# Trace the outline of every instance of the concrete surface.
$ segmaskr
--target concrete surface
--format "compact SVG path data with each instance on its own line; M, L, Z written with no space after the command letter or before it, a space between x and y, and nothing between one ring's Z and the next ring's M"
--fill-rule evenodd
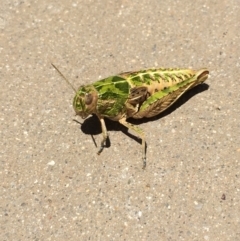
M146 0L138 1L117 0L61 1L14 1L6 0L1 3L0 14L1 131L0 202L0 240L188 240L240 240L240 93L240 4L239 0L219 1L169 1ZM77 119L82 125L76 122L72 105L73 91L50 65L51 61L77 86L89 83L116 73L156 66L173 67L209 68L211 74L205 85L199 86L189 93L168 113L150 120L143 120L138 123L146 132L148 146L146 171L142 170L140 143L117 123L107 121L110 137L110 146L98 157L94 140L98 146L101 140L100 126L96 118L91 117L85 121Z

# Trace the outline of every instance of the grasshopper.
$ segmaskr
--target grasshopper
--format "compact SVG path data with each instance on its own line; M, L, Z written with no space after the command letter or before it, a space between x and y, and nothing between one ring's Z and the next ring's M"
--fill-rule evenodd
M188 90L205 81L208 77L209 71L205 68L198 70L171 68L154 68L130 72L125 72L97 81L92 84L81 86L76 90L62 73L52 63L52 65L67 82L72 88L76 94L73 100L73 107L77 115L81 116L83 119L87 118L90 114L94 114L99 118L101 125L103 138L101 144L98 154L102 152L105 146L108 135L104 119L105 117L115 121L119 121L123 125L129 129L135 131L142 141L142 150L143 170L146 166L146 147L145 134L143 130L137 126L126 121L129 118L139 119L145 117L149 118L157 115L167 109L183 95Z

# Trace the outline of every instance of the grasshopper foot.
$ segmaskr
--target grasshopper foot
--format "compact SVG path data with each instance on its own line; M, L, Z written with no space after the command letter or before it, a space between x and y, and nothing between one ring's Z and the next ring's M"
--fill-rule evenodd
M103 150L105 146L103 145L102 144L98 152L97 153L99 156Z
M146 166L146 157L144 157L143 160L143 165L142 169L145 170Z

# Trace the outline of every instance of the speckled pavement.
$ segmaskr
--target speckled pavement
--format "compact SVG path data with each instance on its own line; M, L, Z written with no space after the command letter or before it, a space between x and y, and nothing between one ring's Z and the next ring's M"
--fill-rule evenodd
M1 75L0 116L1 133L0 154L0 241L51 240L181 240L208 240L239 241L240 237L240 42L240 0L220 1L162 1L152 0L132 1L122 0L56 1L4 0L0 8L0 71ZM100 156L96 154L102 137L99 122L95 117L90 117L84 121L74 115L72 105L73 91L52 67L51 63L55 64L71 81L77 87L123 71L137 70L150 67L178 67L199 69L206 66L211 74L206 83L195 88L185 95L170 110L155 118L141 120L136 123L145 130L147 142L147 169L142 171L141 146L138 139L118 123L107 121L110 138L109 147L104 150Z

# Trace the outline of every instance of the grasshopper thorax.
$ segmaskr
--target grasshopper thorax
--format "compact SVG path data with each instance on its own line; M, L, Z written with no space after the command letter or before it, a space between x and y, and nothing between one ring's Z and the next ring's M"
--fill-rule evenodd
M84 119L88 117L91 114L96 112L96 108L98 97L98 96L97 92L93 86L85 86L80 87L75 96L73 102L73 107L77 115L81 116Z

